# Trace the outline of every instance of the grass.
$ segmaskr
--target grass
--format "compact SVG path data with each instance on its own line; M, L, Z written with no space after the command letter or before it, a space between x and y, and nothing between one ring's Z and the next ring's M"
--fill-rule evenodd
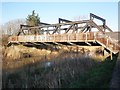
M83 55L77 53L71 52L61 52L57 54L51 54L47 55L44 59L44 55L39 57L22 58L22 60L17 62L11 62L8 66L5 64L3 64L3 67L8 67L4 69L3 70L3 88L107 88L109 87L109 83L111 78L114 65L115 65L116 60L115 56L113 60L110 60L109 58L104 61L101 61L89 58L84 57L80 57ZM45 65L47 62L51 62L52 64L51 66L47 67L45 67ZM29 63L33 61L34 60L35 62L33 63ZM14 70L12 72L12 69L16 69Z
M66 87L71 88L109 88L109 84L112 76L112 72L115 64L116 62L116 58L115 56L113 60L108 59L103 62L102 63L102 64L98 66L95 68L94 68L88 72L83 75L80 76L78 80L73 82L69 85Z
M77 80L79 74L83 74L84 72L88 71L92 68L98 64L97 62L93 60L88 58L84 58L76 57L76 54L74 53L62 53L62 54L50 61L51 63L52 61L53 65L49 67L44 67L44 65L47 61L42 62L37 64L37 62L35 65L35 63L31 65L23 66L21 70L18 70L11 73L8 72L7 74L3 72L3 87L10 88L8 87L21 88L19 87L25 88L27 86L29 88L34 88L32 87L41 88L48 88L46 87L53 88L60 88L65 86L69 84L73 81Z

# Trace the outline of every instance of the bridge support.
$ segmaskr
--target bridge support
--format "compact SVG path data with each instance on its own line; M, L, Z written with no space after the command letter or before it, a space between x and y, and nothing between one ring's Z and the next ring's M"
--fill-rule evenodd
M112 51L111 53L110 51L110 55L111 61L113 58Z
M104 47L102 45L102 54L104 57Z

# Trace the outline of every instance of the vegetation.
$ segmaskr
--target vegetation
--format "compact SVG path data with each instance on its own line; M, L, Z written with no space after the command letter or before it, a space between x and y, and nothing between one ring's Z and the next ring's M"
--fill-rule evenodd
M2 46L6 46L8 43L8 39L10 35L4 35L6 34L2 35L1 41L2 45Z
M116 59L115 56L113 60L106 59L103 63L102 61L102 64L98 66L95 68L94 68L88 72L83 75L80 76L78 80L73 82L69 85L67 86L70 88L109 88L110 81L112 76L112 72L115 64L116 63Z
M36 16L35 11L34 9L32 12L32 15L28 15L28 17L26 19L28 25L33 26L38 26L40 23L40 19L38 13Z
M25 24L25 20L23 19L14 19L16 20L11 20L7 22L2 25L1 26L0 31L1 33L0 34L3 35L16 35L18 32L20 28L20 24Z
M116 61L116 59L112 60L112 61L108 59L109 60L101 61L92 59L88 57L84 57L84 55L77 53L71 52L59 51L59 53L55 54L50 53L50 54L46 56L44 55L37 58L37 62L31 63L28 62L32 62L36 60L36 58L32 57L28 58L22 58L18 61L15 62L9 61L6 62L10 64L6 64L5 65L3 61L3 84L3 88L87 88L85 87L90 88L101 87L106 88L108 87L114 65ZM10 68L4 69L4 67L7 67L7 65L9 66L10 65L13 69L14 70L8 69ZM21 67L16 67L16 65L21 65ZM20 63L23 62L25 63Z
M32 26L38 26L40 23L40 18L38 14L36 15L35 10L34 9L32 12L32 15L28 15L28 17L26 19L27 25ZM36 29L32 29L31 32L33 34L37 34L38 33Z
M116 60L115 56L113 60L110 60L109 58L104 61L98 60L93 59L89 57L83 57L85 56L81 53L77 53L68 51L62 51L64 50L58 51L53 51L42 49L44 50L38 50L35 48L29 49L31 48L27 48L27 50L21 48L24 48L20 46L20 49L16 47L12 46L12 48L10 47L1 48L3 49L3 78L2 76L3 81L2 84L3 88L107 88L109 87L109 83L111 78L114 65L115 65ZM2 44L3 46L7 46L8 41L8 37L17 33L17 30L19 30L19 25L25 21L19 20L11 22L10 22L5 25L7 25L6 30L2 36L3 36L2 40ZM38 26L40 23L40 19L38 13L37 16L35 12L33 9L32 14L33 15L29 15L26 19L26 23L31 26ZM39 30L35 29L31 29L31 34L37 34ZM17 25L16 26L13 24L17 23ZM7 35L5 34L7 31Z

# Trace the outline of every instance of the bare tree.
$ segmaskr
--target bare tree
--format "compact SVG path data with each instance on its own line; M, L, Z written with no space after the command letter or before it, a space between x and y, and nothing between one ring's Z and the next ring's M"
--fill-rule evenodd
M86 15L79 15L81 16L77 16L73 17L73 20L76 21L84 20L88 19L88 16Z
M2 33L4 33L2 29L3 29L3 25L0 25L0 35L1 37Z
M15 19L17 20L13 20L9 21L3 25L2 24L1 31L2 29L2 34L15 35L16 35L20 28L20 24L25 24L27 22L23 19Z

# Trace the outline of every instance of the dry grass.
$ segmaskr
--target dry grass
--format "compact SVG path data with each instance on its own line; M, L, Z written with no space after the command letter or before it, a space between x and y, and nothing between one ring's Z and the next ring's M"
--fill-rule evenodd
M43 49L42 50L34 48L30 48L19 45L21 46L16 46L8 48L3 54L5 55L3 56L8 56L3 58L3 88L43 88L61 88L66 86L72 82L72 81L76 81L79 77L79 76L101 64L99 60L97 61L94 59L92 59L81 53L77 53L73 51L63 50L64 49L57 51L51 51ZM16 54L21 57L14 58L15 53ZM11 52L10 49L18 51L17 52L17 53L13 51L10 53ZM26 55L22 54L24 53L28 53ZM8 54L11 54L9 58L7 57L9 56ZM9 48L10 50L8 50ZM16 49L13 49L14 48Z
M14 69L22 68L22 67L27 65L29 64L33 64L39 62L41 62L47 60L51 60L51 58L54 58L59 54L55 51L51 52L50 50L41 49L37 49L33 47L33 48L26 47L21 45L17 45L19 46L13 46L9 47L6 49L5 50L3 53L3 69L5 70L9 69L9 70L11 69L16 70Z
M100 64L99 63L89 58L81 58L81 55L74 53L68 53L64 52L62 53L55 57L55 56L51 54L53 58L50 60L45 59L40 61L40 59L39 58L39 62L30 64L30 62L28 65L27 61L26 63L27 59L24 59L24 63L19 63L17 64L13 63L7 66L12 66L8 68L13 68L14 68L20 65L21 65L22 68L16 69L11 71L10 73L10 69L9 69L9 73L7 70L4 70L3 75L3 87L9 88L13 87L11 88L34 88L32 87L39 88L60 88L65 86L66 85L71 83L72 81L77 80L78 76L88 71L92 68L97 67L95 66ZM29 62L31 61L29 60L28 60ZM15 64L16 66L13 65Z

